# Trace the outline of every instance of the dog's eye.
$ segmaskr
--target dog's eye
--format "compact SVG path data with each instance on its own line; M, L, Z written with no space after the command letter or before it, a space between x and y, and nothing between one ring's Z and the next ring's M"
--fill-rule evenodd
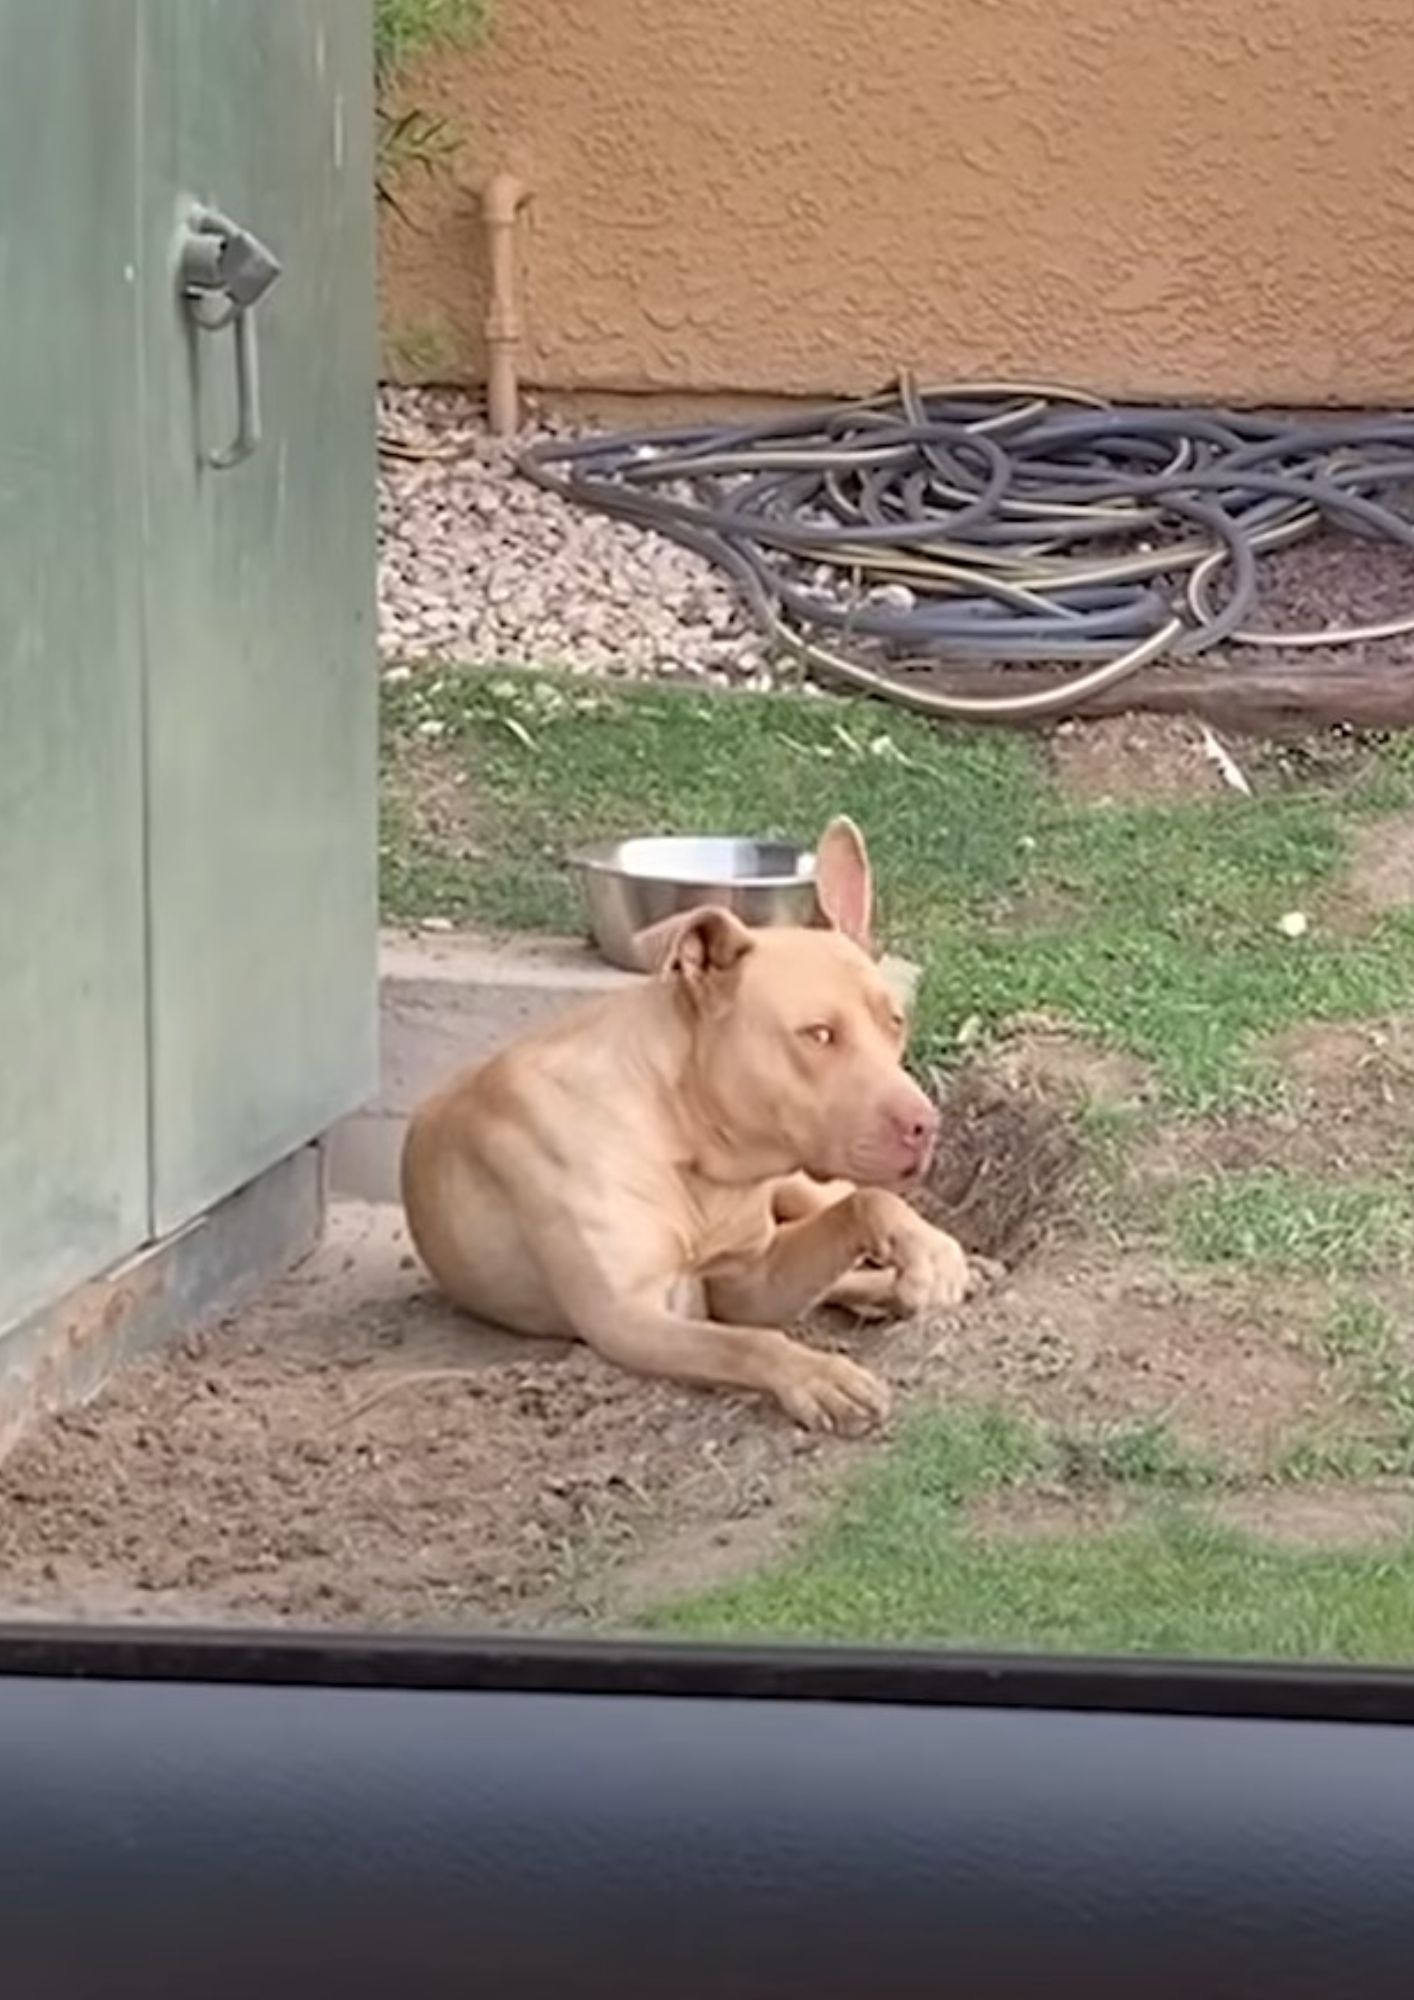
M829 1024L817 1023L808 1026L801 1031L803 1038L821 1047L827 1047L833 1045L837 1039L835 1031Z

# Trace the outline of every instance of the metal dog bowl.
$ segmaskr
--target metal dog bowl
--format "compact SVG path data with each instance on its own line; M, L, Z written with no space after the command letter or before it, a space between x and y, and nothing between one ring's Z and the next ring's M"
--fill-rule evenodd
M669 917L707 904L727 908L749 926L810 925L817 920L814 852L789 842L746 838L689 836L637 838L591 844L569 855L569 864L583 887L592 938L606 961L625 970L642 970L634 942L638 932Z

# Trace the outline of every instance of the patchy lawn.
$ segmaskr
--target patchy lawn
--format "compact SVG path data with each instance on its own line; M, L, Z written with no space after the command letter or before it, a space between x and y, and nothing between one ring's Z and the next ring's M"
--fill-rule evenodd
M679 1635L798 1638L1035 1650L1369 1661L1414 1659L1414 1498L1319 1507L1246 1509L1208 1487L1202 1469L1151 1451L1141 1437L1134 1460L1120 1454L1107 1484L1081 1495L1053 1440L996 1414L923 1416L908 1426L891 1453L859 1478L828 1523L790 1556L651 1617L653 1626ZM1293 1521L1302 1531L1295 1547L1283 1538Z
M1379 867L1404 834L1414 779L1394 754L1353 756L1340 784L1281 781L1255 800L1199 794L1153 802L1062 784L1042 742L1004 733L945 732L877 706L786 697L723 697L427 670L390 692L386 711L385 910L391 918L441 917L512 929L575 929L580 914L559 858L576 838L637 830L745 829L811 839L831 811L849 812L867 828L892 938L924 963L919 1052L938 1060L958 1041L1028 1012L1059 1016L1097 1041L1150 1063L1171 1103L1197 1109L1229 1104L1278 1081L1261 1042L1300 1023L1364 1019L1399 1010L1414 987L1414 915Z
M1414 759L1407 744L1324 740L1274 751L1238 746L1256 796L1224 790L1193 731L1153 719L1034 738L938 731L875 707L805 698L714 696L424 670L387 690L383 878L388 917L565 930L580 920L559 856L579 836L679 827L814 835L830 812L852 812L871 839L891 938L923 968L917 1056L937 1074L945 1136L926 1203L973 1250L1005 1262L1008 1281L952 1316L884 1329L823 1320L810 1337L855 1351L897 1389L893 1432L861 1443L805 1438L756 1401L636 1380L571 1347L477 1333L429 1290L395 1214L342 1207L320 1256L222 1328L125 1371L96 1403L38 1428L0 1469L0 1595L7 1606L71 1614L415 1626L603 1627L1101 1649L1414 1660L1414 916Z
M1402 1016L1414 987L1414 758L1405 744L1340 742L1246 751L1254 798L1221 788L1192 730L1152 720L1039 738L942 730L873 706L797 698L727 699L440 672L407 682L388 697L384 886L389 916L569 930L581 920L559 856L579 836L705 827L811 837L829 812L848 811L867 829L891 939L923 966L915 1051L968 1100L973 1127L950 1126L962 1162L936 1204L973 1245L1013 1257L1012 1283L952 1323L887 1349L912 1409L892 1447L814 1485L812 1505L738 1509L714 1532L641 1529L594 1600L600 1616L685 1632L1351 1658L1414 1658L1414 1315L1404 1295L1414 1246L1414 1045ZM1035 1192L1038 1122L1014 1109L1038 1106L1074 1143ZM438 822L448 796L467 804L459 847ZM978 1096L1011 1114L977 1125Z

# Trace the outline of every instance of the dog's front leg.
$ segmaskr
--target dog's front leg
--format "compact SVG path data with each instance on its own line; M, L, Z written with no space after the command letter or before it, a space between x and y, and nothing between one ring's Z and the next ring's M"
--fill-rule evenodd
M974 1287L966 1256L954 1240L927 1224L897 1196L878 1189L857 1189L807 1219L779 1226L765 1254L747 1264L710 1275L709 1298L713 1313L730 1322L762 1318L792 1320L826 1300L849 1305L879 1306L893 1300L908 1314L955 1305ZM856 1269L866 1257L885 1268L878 1270Z
M861 1225L861 1212L854 1191L802 1219L781 1223L763 1255L708 1273L708 1297L713 1314L731 1323L763 1320L794 1320L856 1279L879 1280L886 1290L897 1285L895 1273L855 1271L855 1267L871 1249Z
M606 1359L635 1373L704 1386L752 1390L772 1396L795 1421L808 1429L845 1432L866 1430L886 1418L891 1402L886 1386L846 1356L816 1351L769 1324L723 1324L672 1310L668 1303L674 1255L671 1238L655 1226L585 1235L565 1226L562 1214L540 1242L542 1269L574 1334Z
M888 1416L890 1394L883 1383L843 1355L816 1351L773 1327L722 1324L679 1316L652 1304L621 1299L610 1306L585 1308L575 1315L576 1332L602 1356L633 1372L705 1386L744 1388L770 1394L803 1428L851 1433L870 1428Z
M837 1306L864 1319L883 1319L897 1302L900 1274L891 1267L857 1265L845 1271L814 1304ZM811 1219L855 1192L853 1184L845 1181L822 1182L798 1173L777 1184L772 1195L772 1211L778 1226Z

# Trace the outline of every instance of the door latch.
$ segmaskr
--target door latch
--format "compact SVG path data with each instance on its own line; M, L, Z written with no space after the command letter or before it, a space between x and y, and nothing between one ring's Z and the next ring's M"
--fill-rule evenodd
M181 297L191 323L201 333L215 334L229 328L233 335L237 418L235 435L228 445L201 450L202 461L213 470L230 470L252 454L262 439L255 307L280 277L282 268L276 256L252 234L215 209L198 208L184 224L176 266Z

